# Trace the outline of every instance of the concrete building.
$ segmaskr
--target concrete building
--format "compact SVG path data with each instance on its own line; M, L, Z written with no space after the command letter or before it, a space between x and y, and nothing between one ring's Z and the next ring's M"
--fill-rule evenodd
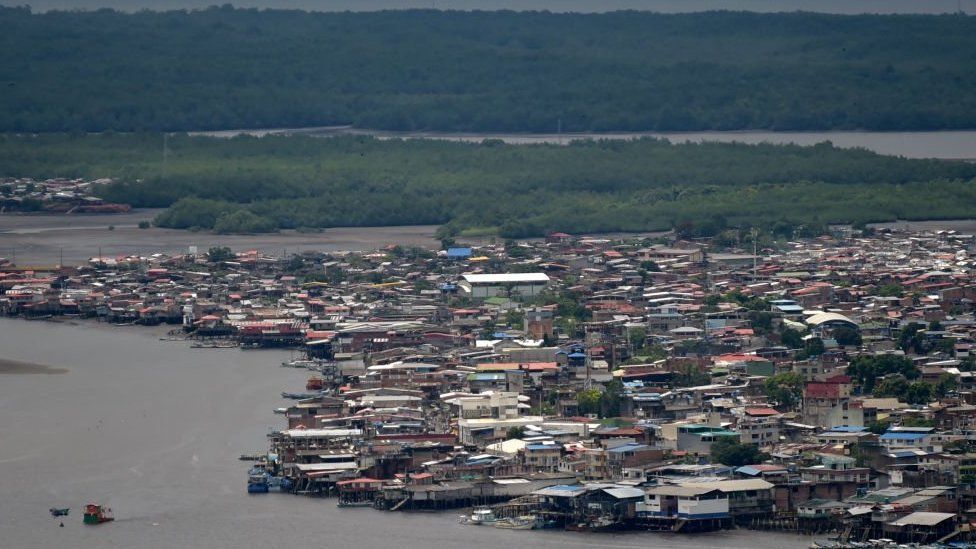
M503 273L499 274L462 274L458 286L464 295L473 299L483 299L498 296L506 297L511 296L520 296L533 297L542 292L548 285L550 281L549 277L543 273Z

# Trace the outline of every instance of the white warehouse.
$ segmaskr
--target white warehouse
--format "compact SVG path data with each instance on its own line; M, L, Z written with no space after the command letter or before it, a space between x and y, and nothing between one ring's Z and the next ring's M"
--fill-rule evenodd
M515 295L528 296L535 296L542 292L551 280L545 273L504 273L502 274L462 274L458 286L466 296L476 299L482 299L490 297Z

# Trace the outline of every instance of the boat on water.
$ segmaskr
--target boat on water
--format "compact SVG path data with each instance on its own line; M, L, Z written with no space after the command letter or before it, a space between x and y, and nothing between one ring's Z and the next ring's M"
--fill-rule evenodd
M53 517L66 516L69 514L70 508L52 508L49 510Z
M280 364L284 367L301 368L312 369L316 369L319 363L313 360L307 360L299 359L295 360L285 361Z
M611 531L617 529L621 524L609 516L596 516L590 518L584 522L566 524L566 529L570 531L591 532Z
M906 548L910 547L914 549L965 549L976 547L975 543L959 542L944 544L900 544L893 540L885 538L871 539L864 541L840 541L835 539L831 539L814 541L810 546L811 549L887 549Z
M320 391L323 389L325 380L320 377L312 377L307 380L306 389L310 391Z
M311 393L296 393L282 392L281 395L283 398L297 400L314 398L320 395Z
M247 493L252 494L268 493L270 491L269 474L263 467L255 466L248 471Z
M489 508L475 508L470 515L463 515L459 517L459 523L463 524L478 525L492 525L498 521L498 520L493 511Z
M111 509L101 505L95 504L88 504L86 506L83 518L83 523L87 525L95 525L113 521L114 517Z
M269 476L267 479L268 487L270 492L291 492L294 488L294 483L291 478L280 476Z
M519 516L517 517L505 518L499 519L494 522L494 527L503 529L524 530L530 530L542 527L540 521L536 516Z

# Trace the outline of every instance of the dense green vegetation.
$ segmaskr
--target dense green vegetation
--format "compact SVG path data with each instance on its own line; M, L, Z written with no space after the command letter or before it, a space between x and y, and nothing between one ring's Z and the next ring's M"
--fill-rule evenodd
M745 465L758 464L769 458L768 454L762 453L756 445L741 443L737 437L721 436L715 440L710 449L710 455L712 463L723 464L732 467L740 467Z
M594 14L417 11L360 13L236 10L228 6L198 11L119 13L111 11L30 13L29 9L0 9L0 131L148 131L345 124L394 130L557 131L743 129L935 129L976 127L976 39L976 18L961 16L845 16L805 13L771 14L724 12L671 15L637 12Z
M659 140L580 142L570 145L506 145L493 141L477 144L415 140L381 140L369 138L245 137L230 139L170 136L165 163L162 136L145 134L0 136L0 163L8 176L114 177L120 180L101 191L103 198L140 207L167 207L156 223L166 227L214 229L229 232L254 232L286 228L417 224L446 224L447 234L469 227L496 227L503 236L538 235L550 230L577 232L654 230L677 226L690 234L704 234L745 225L971 217L976 199L976 163L890 158L862 150L838 149L826 143L812 147L708 143L675 145Z

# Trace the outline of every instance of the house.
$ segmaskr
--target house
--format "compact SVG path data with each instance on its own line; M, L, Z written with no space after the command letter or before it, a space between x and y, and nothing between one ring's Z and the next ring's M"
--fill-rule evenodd
M717 440L722 437L734 437L737 441L741 438L741 434L737 432L702 424L690 424L688 425L682 425L677 428L677 434L676 449L680 451L684 451L701 455L706 455L710 454L711 445Z
M884 446L890 450L900 448L919 448L928 451L941 451L941 444L934 443L934 433L935 429L930 427L910 427L898 426L890 428L879 437L879 442Z

